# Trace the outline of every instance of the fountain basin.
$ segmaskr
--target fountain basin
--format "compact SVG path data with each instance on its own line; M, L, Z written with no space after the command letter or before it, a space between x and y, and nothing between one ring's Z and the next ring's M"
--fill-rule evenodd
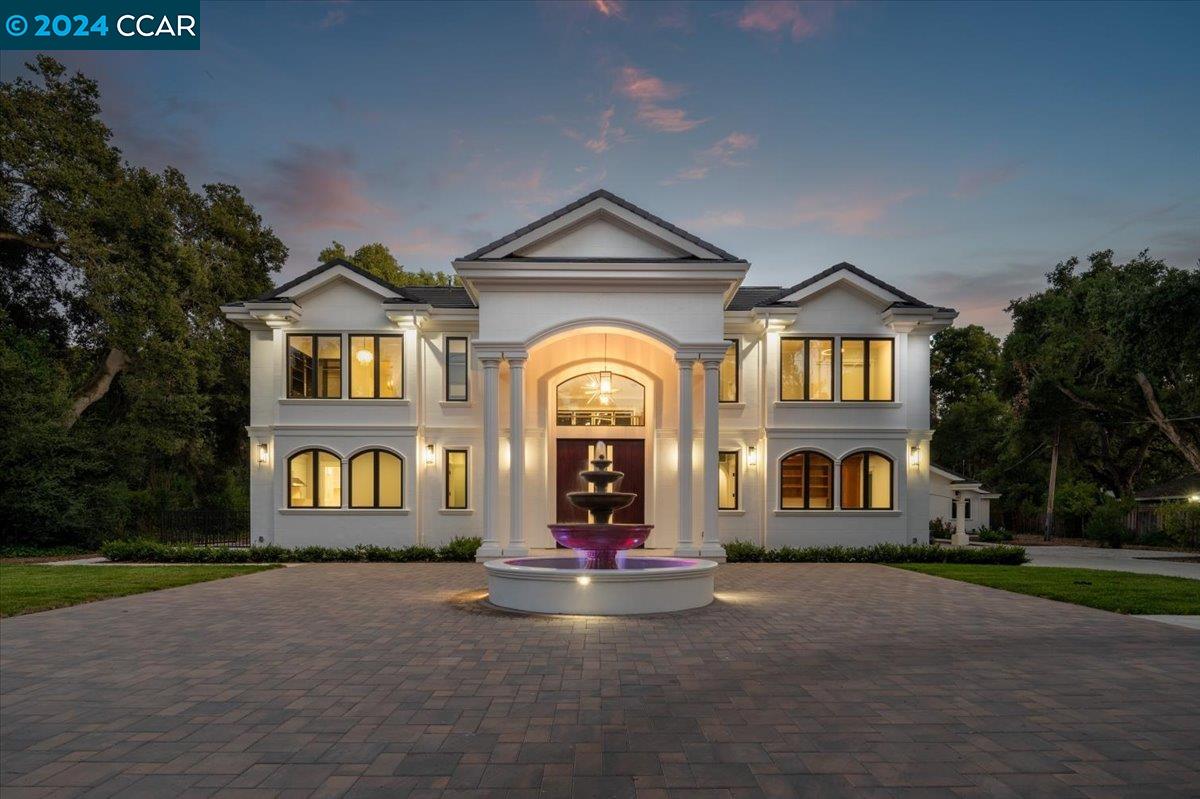
M640 524L577 524L565 523L548 525L553 537L559 544L582 553L586 560L586 567L594 569L617 569L617 552L638 547L644 544L654 525Z
M555 614L596 615L623 615L670 612L702 607L712 603L716 562L681 558L624 557L615 569L583 569L586 560L574 557L501 559L484 563L487 572L490 602L500 607L527 612Z

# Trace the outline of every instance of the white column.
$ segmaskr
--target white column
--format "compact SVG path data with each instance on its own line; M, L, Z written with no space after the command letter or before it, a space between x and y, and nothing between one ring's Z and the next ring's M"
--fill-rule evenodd
M703 541L700 548L700 555L704 557L724 557L725 551L720 542L718 525L719 483L718 465L719 455L719 371L722 359L707 358L703 360L704 374L704 427L703 450L703 483L704 487L703 506Z
M524 372L525 356L506 355L510 371L510 516L509 541L503 550L505 555L523 556L530 553L525 542L523 508L525 439L524 434Z
M479 357L484 373L484 472L483 527L483 542L477 553L477 559L499 557L502 553L501 545L496 534L499 525L497 517L499 470L499 357Z
M693 499L692 495L693 481L692 459L693 443L693 375L694 357L676 354L679 369L678 380L678 445L677 468L678 490L678 537L675 555L698 555L698 549L693 542Z
M970 539L965 528L965 522L964 503L962 493L958 491L954 491L952 501L955 508L955 532L952 534L951 541L952 546L970 546Z

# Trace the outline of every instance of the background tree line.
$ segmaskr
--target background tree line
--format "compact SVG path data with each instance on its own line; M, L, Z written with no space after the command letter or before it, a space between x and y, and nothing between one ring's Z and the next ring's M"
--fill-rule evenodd
M209 183L196 190L176 168L157 174L125 161L102 120L97 83L42 55L22 75L0 85L0 412L4 420L0 449L0 543L88 543L134 530L141 514L167 508L248 506L248 345L246 332L224 321L218 306L266 292L288 256L286 247L234 185ZM1170 267L1144 253L1125 264L1114 264L1111 252L1099 252L1084 265L1073 259L1053 268L1044 291L1010 303L1014 327L1003 343L976 325L944 330L934 338L931 382L935 462L983 480L1002 494L1005 508L1039 510L1045 505L1051 463L1057 454L1056 504L1061 513L1084 515L1107 493L1123 497L1148 484L1200 468L1200 272ZM393 284L453 285L445 272L406 271L382 243L365 244L352 253L335 240L319 258L343 258Z
M248 342L246 332L225 322L218 306L267 292L287 257L287 248L234 185L212 183L194 190L183 173L170 167L159 175L126 161L101 118L100 92L96 82L80 74L71 75L53 58L39 56L25 74L0 84L0 415L4 420L0 449L0 543L87 543L132 530L141 514L163 508L194 507L247 507ZM382 244L368 244L349 256L336 241L322 257L343 257L393 283L450 284L445 273L405 272Z

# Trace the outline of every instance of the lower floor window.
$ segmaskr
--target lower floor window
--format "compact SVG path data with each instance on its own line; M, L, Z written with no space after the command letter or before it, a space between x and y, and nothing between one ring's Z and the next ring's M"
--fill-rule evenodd
M739 453L735 451L724 451L719 453L718 470L718 510L738 510L738 477Z
M353 457L350 461L350 506L356 508L399 508L403 506L403 462L396 454L382 450L369 450Z
M297 453L288 459L288 506L300 508L324 508L341 506L341 458L334 454L323 450L311 449Z
M833 505L833 460L818 452L793 452L781 461L780 484L780 506L784 509L831 509Z
M468 451L461 449L447 449L445 453L445 509L468 509Z
M841 463L841 507L845 509L892 509L892 461L882 454L873 452L859 452L845 457Z

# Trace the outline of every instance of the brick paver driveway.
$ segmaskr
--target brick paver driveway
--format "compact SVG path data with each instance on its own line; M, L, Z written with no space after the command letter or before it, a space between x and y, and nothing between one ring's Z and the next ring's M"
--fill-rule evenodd
M4 799L33 795L205 796L451 795L712 796L1200 796L1200 633L877 566L845 565L740 565L721 567L718 605L681 615L622 619L536 618L505 615L478 606L484 572L476 565L309 565L7 620L1 623Z

